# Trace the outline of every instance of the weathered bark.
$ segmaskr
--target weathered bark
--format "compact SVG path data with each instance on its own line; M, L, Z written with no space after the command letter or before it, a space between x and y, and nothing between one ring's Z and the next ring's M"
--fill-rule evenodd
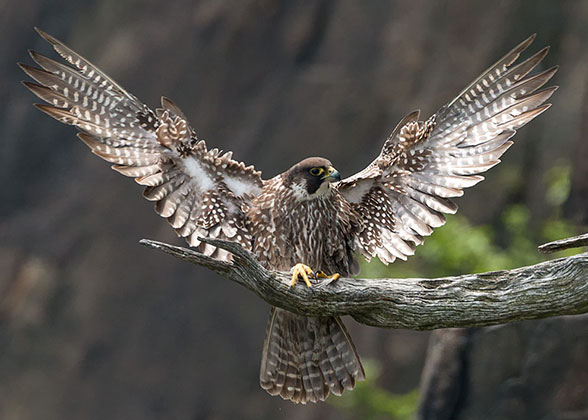
M577 236L559 240L547 243L542 245L538 247L538 250L543 253L550 253L562 250L579 247L586 246L588 245L588 233L581 235Z
M304 315L351 315L357 322L378 327L426 330L441 328L485 326L529 319L537 319L560 315L582 314L588 312L588 253L557 259L534 265L515 269L432 279L376 279L342 278L336 281L318 282L315 287L308 289L301 283L295 288L289 288L290 277L288 273L265 270L257 261L253 255L235 243L217 240L202 239L206 242L230 251L235 257L233 263L220 262L188 249L150 240L141 240L142 244L165 252L198 265L204 266L242 285L270 304Z

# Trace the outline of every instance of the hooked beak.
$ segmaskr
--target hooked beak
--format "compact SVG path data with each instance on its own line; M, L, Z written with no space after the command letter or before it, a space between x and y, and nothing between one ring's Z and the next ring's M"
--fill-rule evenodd
M332 182L336 182L341 180L341 177L339 173L336 169L332 167L328 167L327 171L323 178L332 183Z

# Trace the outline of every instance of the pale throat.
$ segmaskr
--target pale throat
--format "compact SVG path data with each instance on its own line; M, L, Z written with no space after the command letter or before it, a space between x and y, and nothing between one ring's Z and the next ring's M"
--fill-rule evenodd
M291 185L291 189L295 198L300 201L306 201L315 199L320 198L324 198L332 194L333 190L331 183L327 181L323 182L317 190L313 194L308 194L306 183L306 180L301 183L294 183Z

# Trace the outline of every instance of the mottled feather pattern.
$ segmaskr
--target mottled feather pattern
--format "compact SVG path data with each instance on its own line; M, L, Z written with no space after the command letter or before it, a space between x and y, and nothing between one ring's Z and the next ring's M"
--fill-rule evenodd
M265 183L262 193L253 200L248 216L251 226L251 231L255 232L253 250L262 264L281 270L288 270L299 261L303 261L314 269L329 272L337 272L343 275L356 274L357 266L352 256L352 239L362 223L359 216L334 187L325 197L299 202L291 189L284 186L282 175L278 175Z
M172 117L169 110L163 110L158 117L159 124L156 129L156 135L160 144L170 149L175 145L183 144L187 144L191 137L187 122L182 117L178 116Z
M153 111L113 81L89 62L49 35L38 31L71 66L56 62L36 52L31 52L31 56L41 69L21 64L22 69L40 84L24 82L30 90L51 105L37 105L40 109L61 122L75 126L82 131L78 136L97 155L114 165L113 169L127 176L134 177L137 183L146 186L144 197L155 202L155 211L169 221L179 235L185 237L189 243L208 255L225 259L229 257L227 253L200 242L199 237L210 237L237 241L247 249L251 249L251 236L241 207L260 192L262 187L261 174L252 167L231 159L231 153L221 154L217 149L207 150L205 141L199 140L177 105L166 98L162 98L162 108Z
M414 254L414 241L420 240L415 236L404 235L401 229L396 228L396 212L394 208L395 204L390 194L381 186L376 185L365 194L362 201L356 205L356 212L362 215L362 227L357 236L358 242L355 246L368 261L375 255L384 263L392 262L397 258L405 260L407 256Z
M513 49L461 92L457 97L424 122L418 121L419 113L415 111L404 118L386 141L380 154L366 169L340 182L338 187L343 196L359 208L367 227L358 233L356 249L367 258L377 256L385 263L411 255L415 245L423 243L423 237L432 234L433 228L445 224L444 213L454 214L458 207L449 199L463 195L463 190L483 180L482 173L499 163L499 158L512 144L511 139L518 129L546 110L550 105L545 103L557 88L551 87L538 91L556 73L556 67L528 76L547 54L548 48L543 49L518 65L513 65L533 40L534 35ZM389 217L374 217L374 211L366 211L366 201L380 209L380 215L391 211L395 225L390 229ZM373 194L383 191L386 198L373 202ZM398 252L391 252L392 242Z
M266 182L261 194L255 198L248 213L254 238L253 252L264 266L280 270L288 270L298 262L303 261L314 269L330 273L338 273L344 276L359 273L359 267L352 254L354 233L361 227L360 218L348 202L341 197L335 187L328 190L323 197L310 200L300 199L284 182L284 175L279 175ZM270 394L301 403L323 401L331 392L336 395L354 387L356 380L363 380L365 376L356 350L341 320L334 317L314 318L301 316L273 307L267 331L260 372L260 383Z

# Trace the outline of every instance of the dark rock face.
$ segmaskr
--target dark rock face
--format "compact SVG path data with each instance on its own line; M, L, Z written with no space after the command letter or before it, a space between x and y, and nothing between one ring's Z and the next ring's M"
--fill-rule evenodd
M429 116L496 58L531 33L540 32L536 50L548 43L554 46L547 64L562 64L556 80L562 87L553 98L554 108L520 132L502 164L460 202L461 212L477 223L495 219L507 201L517 200L529 205L535 218L545 217L542 176L555 160L572 157L585 136L585 65L588 61L588 39L584 31L588 7L580 2L409 2L284 2L267 0L178 2L128 1L47 2L32 0L0 5L0 67L1 131L0 180L4 194L0 202L0 419L97 419L344 418L349 415L327 404L297 407L266 395L256 382L268 308L253 296L216 276L137 245L142 237L183 244L140 196L140 189L91 155L69 127L63 127L30 106L35 100L18 82L24 78L14 62L30 62L25 52L29 47L48 55L50 50L31 28L38 26L69 44L154 108L163 94L177 102L208 144L235 152L235 158L254 164L269 177L307 156L326 156L347 176L362 168L375 157L389 131L403 115L418 107ZM454 373L459 383L445 381L452 418L576 418L586 411L586 319L575 317L467 332L464 347L454 346ZM427 333L388 331L350 326L361 356L380 360L383 370L381 386L396 393L417 388L425 356ZM526 174L520 188L501 189L501 177L509 170ZM422 395L438 397L441 411L443 394L431 389ZM575 191L585 191L581 178Z
M588 349L586 341L588 336L588 316L562 317L539 321L529 321L508 325L468 330L447 330L435 332L432 337L422 384L422 401L419 413L419 419L514 419L582 419L588 417Z

